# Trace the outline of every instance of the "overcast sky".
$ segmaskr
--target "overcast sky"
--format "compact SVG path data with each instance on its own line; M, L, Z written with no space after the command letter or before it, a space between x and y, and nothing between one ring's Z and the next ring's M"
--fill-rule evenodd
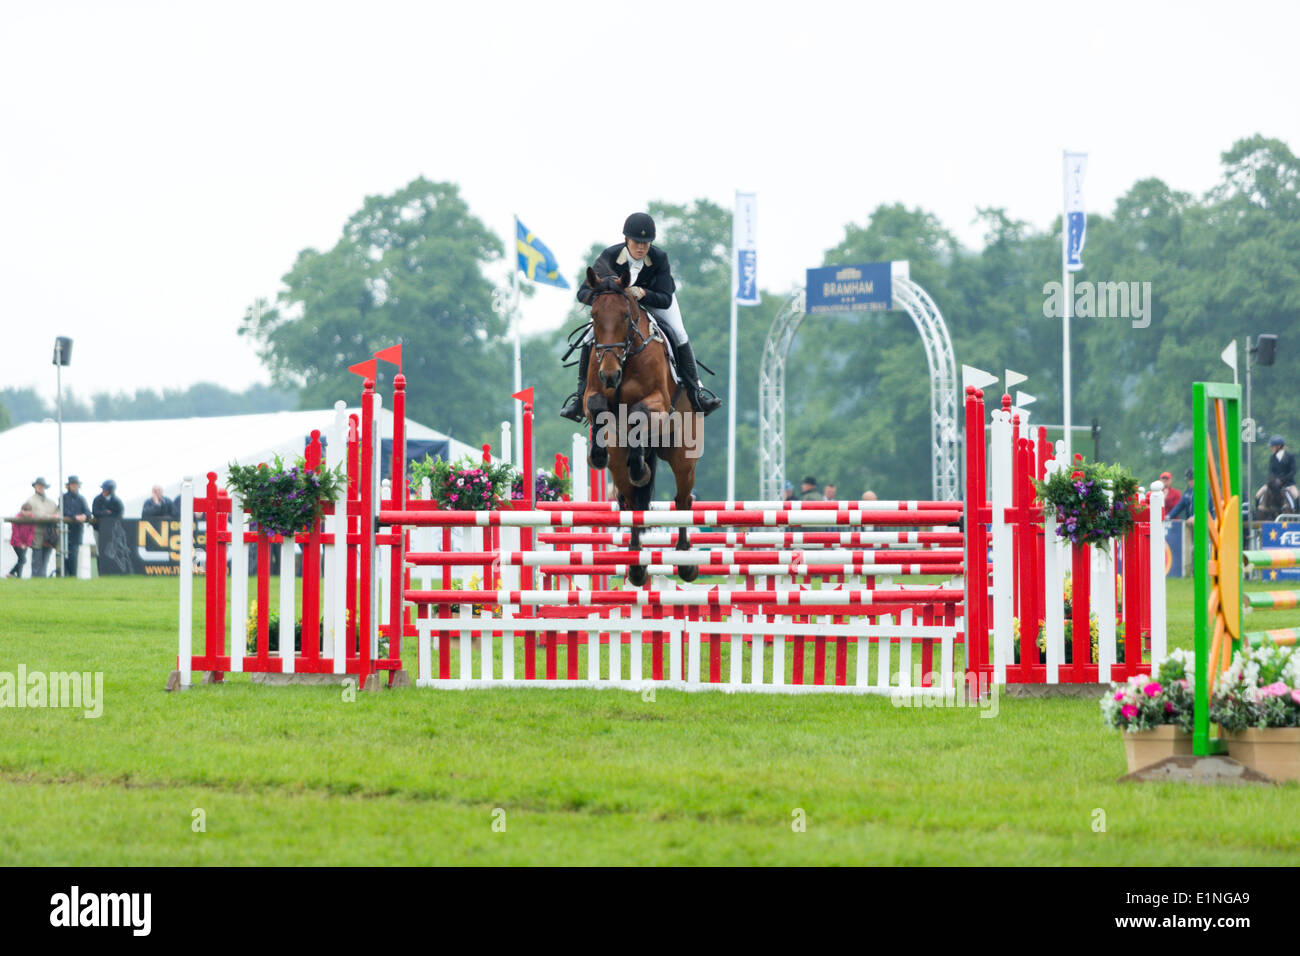
M1295 70L1300 3L1169 3L726 3L662 0L647 4L399 2L3 2L0 29L0 383L54 391L52 340L59 333L76 339L65 383L81 394L212 381L239 388L269 378L236 329L247 304L273 294L301 248L328 248L366 195L390 193L417 176L458 183L472 211L505 238L515 213L552 248L569 277L592 241L617 241L624 216L656 199L684 203L701 196L730 207L735 189L758 192L759 285L785 292L878 203L900 202L932 211L968 245L977 246L976 207L998 206L1042 228L1061 212L1063 148L1089 151L1086 205L1103 214L1136 179L1153 175L1197 195L1216 182L1219 156L1237 138L1260 132L1300 149L1300 110ZM526 308L526 329L560 324L572 294L542 287Z

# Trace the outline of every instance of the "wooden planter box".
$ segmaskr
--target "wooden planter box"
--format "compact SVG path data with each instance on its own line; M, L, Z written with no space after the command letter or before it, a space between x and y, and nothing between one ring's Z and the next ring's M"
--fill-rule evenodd
M1172 756L1191 756L1193 752L1192 747L1192 735L1181 731L1176 725L1168 724L1144 731L1122 733L1130 774Z
M1231 758L1278 781L1289 781L1300 780L1300 728L1252 728L1247 730L1225 734Z

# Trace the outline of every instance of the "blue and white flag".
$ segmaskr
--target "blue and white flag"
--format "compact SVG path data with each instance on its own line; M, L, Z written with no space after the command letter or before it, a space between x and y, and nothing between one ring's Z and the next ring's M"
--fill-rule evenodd
M550 250L516 218L516 247L519 270L528 278L538 283L551 285L565 289L569 289L569 283L560 273L556 259Z
M1086 221L1082 190L1087 163L1087 154L1066 151L1064 155L1064 175L1065 207L1063 244L1065 270L1072 272L1079 271L1082 267L1081 254L1085 243Z
M738 305L761 305L761 297L757 284L756 251L756 194L736 192L733 219L733 294Z

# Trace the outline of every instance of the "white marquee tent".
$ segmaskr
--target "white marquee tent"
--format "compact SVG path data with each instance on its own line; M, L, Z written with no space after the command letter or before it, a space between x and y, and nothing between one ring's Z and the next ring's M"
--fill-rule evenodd
M127 518L140 517L141 507L157 483L170 499L179 494L183 477L193 476L196 494L202 494L208 471L215 471L223 483L228 463L251 464L271 460L277 453L287 461L302 455L307 438L314 429L329 436L336 413L332 409L217 417L158 420L63 423L63 460L65 476L75 474L82 480L81 494L92 504L103 480L113 478ZM57 426L51 422L23 424L0 433L0 516L13 517L32 492L31 483L40 476L50 483L47 495L53 499L59 490ZM452 461L466 455L479 456L481 451L407 418L407 440L447 441ZM1 574L7 574L17 558L8 544L10 524L4 523ZM392 411L382 407L378 415L382 438L392 437ZM337 451L327 446L326 463L335 464Z

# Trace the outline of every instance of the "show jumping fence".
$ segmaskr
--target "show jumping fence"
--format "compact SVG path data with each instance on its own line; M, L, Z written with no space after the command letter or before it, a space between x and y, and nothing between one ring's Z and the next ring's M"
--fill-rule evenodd
M378 396L372 375L365 378L359 415L338 404L327 450L338 449L349 480L311 528L287 541L251 528L241 501L220 488L212 472L200 497L184 482L178 667L168 686L188 687L196 670L219 682L226 673L351 676L369 690L408 683L404 651L415 640L415 684L422 687L602 687L951 697L960 691L983 693L992 683L1077 684L1124 677L1148 655L1164 649L1163 553L1158 490L1140 502L1138 528L1107 558L1060 547L1033 494L1032 478L1059 466L1040 429L1037 444L1023 437L1005 398L987 440L983 394L966 390L967 501L699 502L680 512L667 502L631 513L604 499L604 471L575 468L571 501L535 503L531 403L524 403L523 499L493 511L442 511L426 489L379 479ZM191 631L194 555L187 553L196 515L205 523L203 649L196 654ZM394 377L392 475L405 475L405 377ZM270 647L271 549L279 549L279 646ZM1067 651L1061 598L1066 565L1074 571L1073 634ZM652 577L645 588L612 585L633 564L646 565ZM689 564L714 581L676 581L676 568ZM1094 612L1102 621L1098 651L1088 645L1088 621ZM310 467L326 462L315 432L305 458ZM675 550L676 528L692 528L690 551ZM1114 641L1117 608L1125 639L1119 662ZM576 435L572 461L586 463L585 439ZM639 550L629 550L632 526L643 528ZM252 583L256 611L245 616ZM992 501L985 474L992 459ZM249 544L257 556L250 579Z

